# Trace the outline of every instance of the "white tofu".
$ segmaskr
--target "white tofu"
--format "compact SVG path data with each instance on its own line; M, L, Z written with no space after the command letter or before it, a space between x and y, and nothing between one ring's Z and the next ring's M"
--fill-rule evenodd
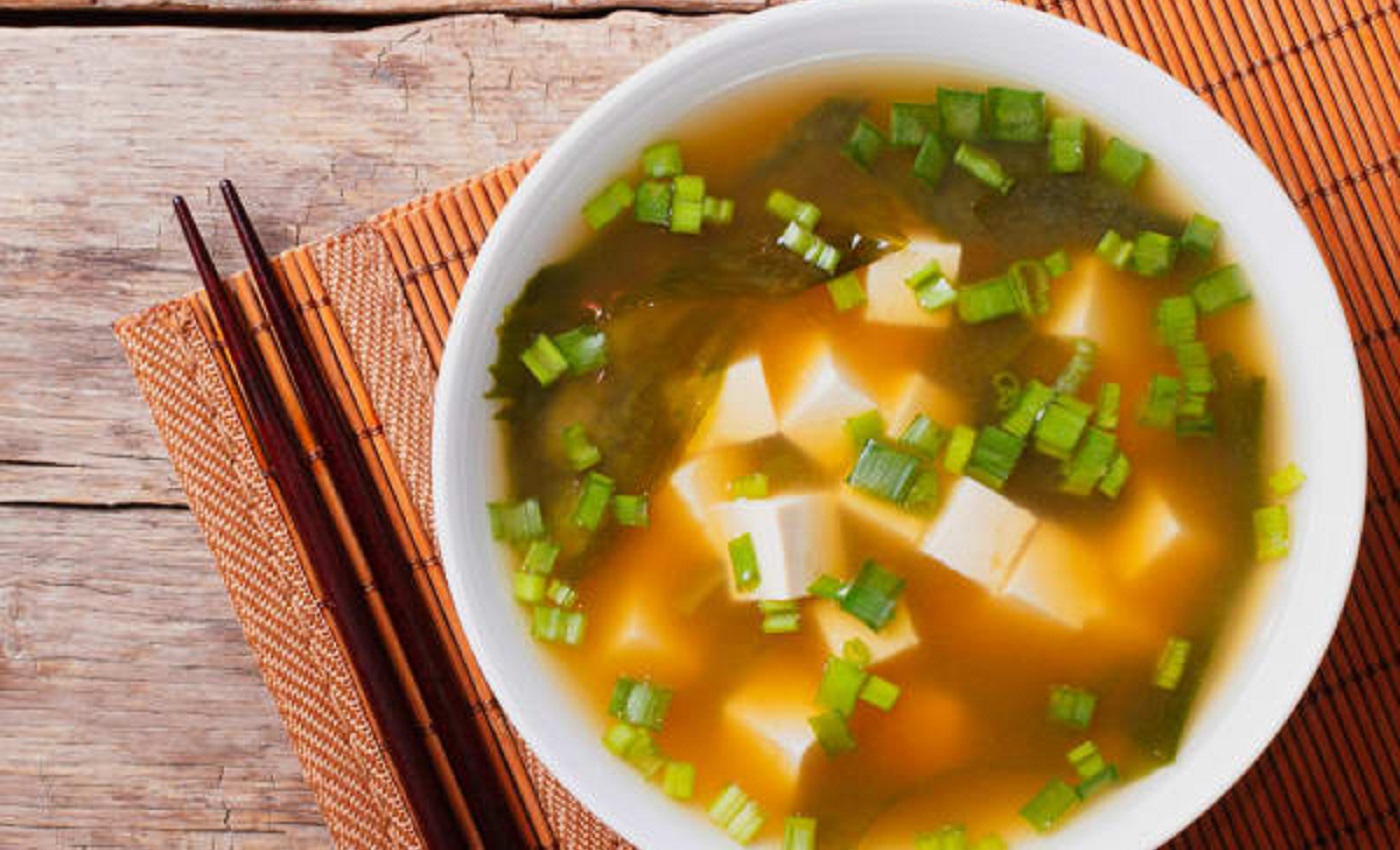
M995 491L964 476L956 481L947 493L945 506L920 544L920 551L972 581L994 592L1002 589L1038 522L1035 516Z
M1131 490L1125 497L1129 500L1118 554L1119 572L1125 579L1132 580L1144 575L1150 566L1164 555L1183 535L1184 529L1169 503L1158 489L1150 486Z
M874 401L844 372L837 367L829 347L818 348L805 367L801 369L793 391L780 416L781 432L799 448L821 462L828 463L839 457L841 466L848 464L850 452L845 450L849 442L844 426L847 419L878 407Z
M726 562L734 597L743 600L789 600L807 596L807 588L818 575L837 571L843 562L835 497L825 493L802 493L777 496L758 500L743 500L716 505L710 510L717 538L727 542L745 534L751 535L760 573L760 584L755 590L741 593L733 585L733 571Z
M1082 257L1075 260L1075 264L1067 275L1051 284L1051 310L1041 326L1047 334L1068 337L1092 337L1094 325L1094 307L1103 269L1100 260L1094 257Z
M730 365L727 369L714 402L699 427L689 449L694 453L735 444L750 442L772 436L778 432L778 423L761 359L756 354Z
M797 674L790 669L792 665L763 664L747 675L724 704L724 718L760 755L754 761L789 791L795 790L803 760L817 743L809 723L809 717L816 713L811 703L811 695L815 692L816 681L809 677Z
M956 280L961 259L961 245L922 238L914 238L902 249L883 256L865 268L865 282L867 291L866 320L874 323L921 327L943 327L949 325L954 310L946 309L930 312L919 307L913 292L905 283L906 278L925 267L930 262L936 260L949 280Z
M804 617L809 617L815 623L832 655L840 655L846 641L858 637L870 650L872 663L880 663L918 645L920 640L909 612L909 606L902 603L896 606L894 617L878 631L873 631L862 622L845 611L836 603L822 600L808 605L804 610Z
M916 545L929 525L928 518L915 515L901 509L897 506L844 485L838 498L841 507L848 515L856 517L862 523L911 545Z
M699 455L686 461L672 473L670 484L694 520L702 526L708 528L710 507L728 500L728 486L731 481L752 471L744 461L741 453L733 450L719 450Z
M637 587L624 589L623 594L609 601L607 610L618 612L614 617L600 616L593 623L607 624L606 630L587 638L623 669L644 670L673 687L686 685L703 670L699 643L685 633L684 620L666 599L658 598L654 592Z
M948 389L932 382L920 373L912 373L899 385L899 390L881 403L880 409L891 435L897 437L917 414L923 413L945 427L966 421L970 418L967 404Z
M1104 600L1101 584L1102 561L1097 551L1086 541L1052 523L1040 523L1031 535L1003 591L1005 596L1069 628L1078 629L1104 612Z

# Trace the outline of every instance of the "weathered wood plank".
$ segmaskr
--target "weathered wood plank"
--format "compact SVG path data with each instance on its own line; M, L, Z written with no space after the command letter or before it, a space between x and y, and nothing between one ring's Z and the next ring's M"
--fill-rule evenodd
M189 194L224 269L239 266L234 242L209 190L221 176L236 178L272 250L309 239L487 166L544 145L606 89L654 55L725 18L621 13L596 20L548 20L474 15L356 33L304 33L156 28L0 31L0 115L6 116L0 139L0 847L323 847L326 836L204 548L108 326L115 317L187 290L195 284L167 204L171 192Z

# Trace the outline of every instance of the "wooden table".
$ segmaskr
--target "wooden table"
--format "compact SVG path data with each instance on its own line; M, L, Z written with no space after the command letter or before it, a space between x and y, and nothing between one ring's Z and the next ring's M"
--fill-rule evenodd
M0 18L0 848L76 847L247 848L322 847L328 838L149 418L108 326L116 317L188 290L196 284L167 203L176 191L189 196L226 271L242 264L210 190L223 175L235 178L274 250L314 237L501 160L544 146L588 104L648 58L762 0L664 0L650 5L703 14L613 11L606 0L205 0L6 0L24 11ZM383 15L464 13L387 23ZM325 16L353 6L381 17Z

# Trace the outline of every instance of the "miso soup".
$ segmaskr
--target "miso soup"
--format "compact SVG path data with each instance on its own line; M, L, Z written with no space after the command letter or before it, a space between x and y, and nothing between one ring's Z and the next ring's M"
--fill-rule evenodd
M1114 805L1114 788L1172 762L1223 627L1241 610L1245 580L1258 563L1287 554L1286 497L1302 473L1269 466L1281 434L1264 401L1269 362L1246 275L1229 257L1229 234L1175 190L1147 147L1036 91L904 69L811 77L721 101L647 147L626 174L597 174L597 195L582 212L587 234L532 279L502 325L494 391L506 437L508 497L490 506L495 534L510 545L523 626L548 645L597 718L599 758L623 759L681 805L700 806L733 841L788 848L992 848L1061 826L1085 806Z

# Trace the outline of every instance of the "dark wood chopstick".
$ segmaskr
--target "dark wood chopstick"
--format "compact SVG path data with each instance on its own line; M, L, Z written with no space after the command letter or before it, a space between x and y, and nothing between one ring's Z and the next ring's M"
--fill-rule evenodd
M326 606L343 640L375 723L383 733L385 751L399 779L413 815L430 850L483 846L478 835L468 835L453 817L445 791L431 766L432 762L386 648L378 636L367 601L363 597L347 553L296 442L292 427L254 353L243 321L224 286L186 202L177 195L172 204L227 347L274 480L282 496L324 594Z
M439 632L429 627L433 617L414 583L414 566L398 541L398 535L382 501L374 497L374 481L351 426L318 367L289 298L275 277L273 268L234 185L226 179L219 185L313 435L364 555L410 669L418 681L432 727L447 757L448 765L467 802L469 813L487 848L543 848L553 843L547 835L539 835L517 784L509 780L507 762L485 716L463 703L484 704L490 694L475 692L474 683L459 681L449 661L451 648L445 645Z

